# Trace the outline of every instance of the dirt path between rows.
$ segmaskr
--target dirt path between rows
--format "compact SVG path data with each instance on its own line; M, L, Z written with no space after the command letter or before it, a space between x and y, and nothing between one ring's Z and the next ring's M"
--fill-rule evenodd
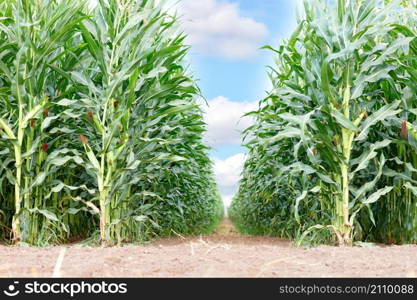
M325 246L310 249L296 248L292 247L289 241L267 237L252 237L239 235L228 220L224 220L215 235L187 238L176 238L159 240L148 245L110 248L72 246L68 247L56 247L39 249L35 248L0 246L0 277L7 277L97 277L417 277L417 245L397 246L377 246L369 248L356 247L350 248L341 248Z

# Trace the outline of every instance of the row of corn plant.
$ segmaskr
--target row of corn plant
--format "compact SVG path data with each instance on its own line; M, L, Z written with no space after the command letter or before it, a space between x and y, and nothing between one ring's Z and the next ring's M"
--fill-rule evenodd
M58 137L56 130L50 129L59 116L54 114L54 102L64 90L59 77L51 66L64 64L71 50L75 26L82 20L81 9L81 2L69 2L64 5L55 1L3 1L1 32L2 40L0 69L1 69L2 102L0 125L2 129L2 184L3 188L2 201L12 216L11 232L13 240L34 243L39 236L46 240L55 240L58 232L66 227L58 226L58 219L53 211L46 209L45 200L59 208L58 194L52 195L49 186L54 179L72 177L69 171L65 176L61 171L66 165L56 154L64 148L67 141ZM62 115L61 122L68 116Z
M415 102L417 91L417 42L416 38L417 34L417 10L412 8L417 8L417 1L401 1L402 5L411 9L403 11L403 19L406 23L401 26L396 26L394 30L407 37L414 38L410 44L408 57L401 58L401 71L394 75L396 85L381 85L384 94L387 99L400 98L405 109L393 122L384 124L384 126L375 131L376 135L383 134L390 137L393 142L386 150L386 156L396 157L390 161L384 171L385 178L380 184L391 185L395 188L383 198L383 201L379 201L373 208L376 224L364 222L364 237L373 241L388 243L417 243L417 191L415 187L417 183L416 171L415 167L417 162L415 126L416 122L416 106ZM401 122L401 131L397 128Z
M164 2L143 0L101 0L92 8L89 2L78 0L1 1L0 50L0 182L1 233L4 239L39 245L63 242L74 239L98 236L103 245L142 240L152 237L180 233L199 233L211 230L220 218L222 210L207 153L201 137L205 129L201 110L196 101L199 94L198 88L184 67L184 57L189 49L183 44L184 36L178 33L176 17L168 15L162 10Z
M290 39L277 49L269 48L277 53L276 65L270 73L274 90L261 102L259 110L253 113L257 118L257 123L246 131L253 139L248 142L249 153L239 191L232 205L230 215L242 230L249 231L262 221L261 233L272 233L302 240L309 236L312 242L330 241L331 235L338 245L351 245L353 241L366 239L376 226L375 215L379 203L385 203L388 196L394 189L394 182L388 179L388 166L403 158L398 147L402 125L413 121L412 106L407 106L404 95L409 95L408 103L416 96L410 69L415 67L410 48L414 48L416 35L408 22L414 14L414 8L410 6L402 7L399 1L357 0L321 1L304 1L304 11L298 22L298 27ZM401 186L411 186L413 182L409 177ZM409 212L402 211L402 219L406 221ZM408 147L407 155L414 151Z

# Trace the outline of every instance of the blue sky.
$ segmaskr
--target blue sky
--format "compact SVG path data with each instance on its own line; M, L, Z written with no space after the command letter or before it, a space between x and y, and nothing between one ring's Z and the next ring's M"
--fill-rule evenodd
M270 63L272 55L270 51L266 50L258 50L256 55L245 59L235 60L229 58L217 57L209 57L202 55L194 54L192 67L195 71L197 78L200 78L200 85L206 98L210 99L220 95L237 101L244 100L258 99L264 95L266 77L265 70L265 66ZM266 44L276 46L282 38L286 38L293 31L295 24L295 0L239 0L233 1L229 0L228 3L237 3L243 16L251 18L265 25L268 30L268 35L258 46L260 47Z
M206 112L205 119L208 124L207 142L213 149L210 154L213 160L217 179L224 201L228 206L236 190L245 157L245 150L241 145L241 131L253 122L250 118L241 118L243 114L256 108L259 100L264 97L269 87L266 66L272 63L273 52L259 49L265 45L277 47L282 40L290 36L296 25L296 8L298 0L181 0L177 7L183 18L183 29L189 36L187 42L192 46L190 56L190 69L198 80L204 97L208 102L208 107L202 104Z

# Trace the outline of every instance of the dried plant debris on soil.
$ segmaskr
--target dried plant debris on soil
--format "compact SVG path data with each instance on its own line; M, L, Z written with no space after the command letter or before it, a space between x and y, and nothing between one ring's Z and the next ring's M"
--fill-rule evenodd
M56 264L63 247L41 248L43 249L20 247L0 247L0 276L5 277L25 276L32 277L50 277L55 273L65 277L417 277L417 245L397 246L350 247L337 247L323 246L307 249L293 247L289 241L270 237L243 236L238 234L229 222L225 220L215 235L183 238L179 237L159 240L150 244L141 246L109 247L67 247L60 270L56 270Z

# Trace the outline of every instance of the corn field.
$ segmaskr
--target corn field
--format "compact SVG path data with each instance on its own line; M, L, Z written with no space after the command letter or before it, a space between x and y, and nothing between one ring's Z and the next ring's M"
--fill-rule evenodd
M269 76L273 87L267 97L260 102L258 111L249 113L257 118L255 124L247 129L245 144L249 151L238 192L229 211L232 220L242 233L274 235L294 239L299 243L335 243L339 245L351 245L356 242L417 243L417 5L416 1L345 0L331 1L305 1L298 17L298 26L290 38L277 48L266 46L275 53L274 65L270 67Z
M184 43L185 36L179 32L177 18L164 12L163 1L145 0L99 0L93 9L89 2L78 0L0 0L0 239L10 243L23 243L39 246L58 244L80 239L90 239L108 245L147 240L152 238L177 234L198 234L212 231L222 216L223 209L214 179L207 149L201 140L205 129L201 110L197 103L200 92L185 65L184 58L189 48Z

